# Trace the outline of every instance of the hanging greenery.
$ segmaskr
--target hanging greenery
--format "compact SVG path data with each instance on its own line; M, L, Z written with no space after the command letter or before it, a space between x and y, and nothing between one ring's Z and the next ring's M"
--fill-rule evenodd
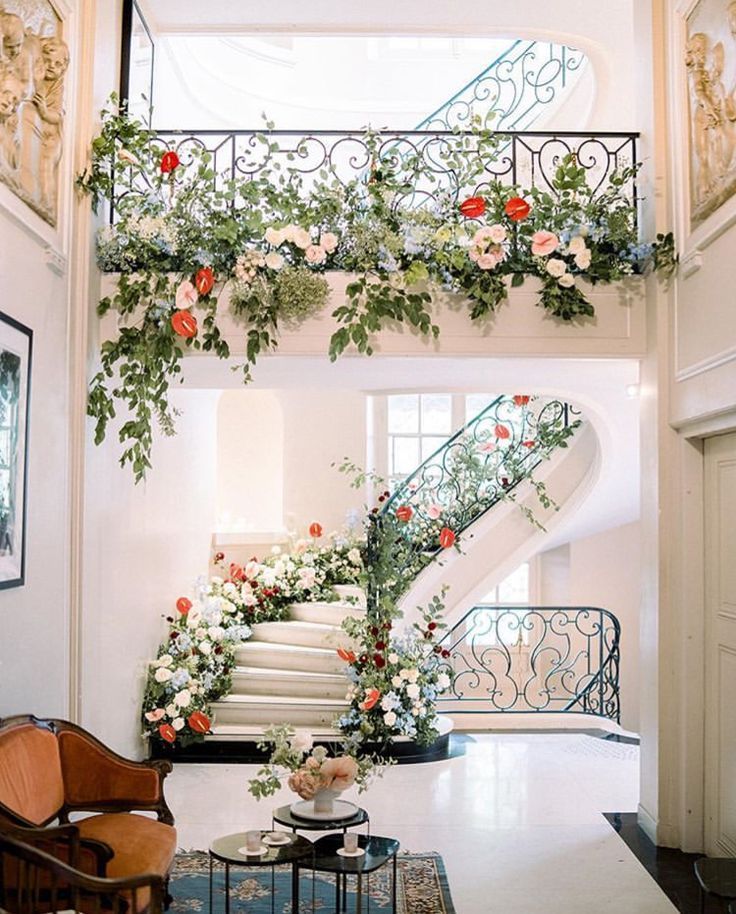
M226 358L231 354L220 327L222 291L228 286L230 308L243 325L246 342L245 381L262 353L276 349L280 327L296 324L327 306L330 290L324 271L339 270L355 275L332 313L339 325L330 341L329 354L333 360L350 347L370 356L375 334L394 323L406 324L430 339L440 334L430 309L436 289L457 293L468 300L472 321L493 313L507 298L508 284L520 286L528 276L542 281L539 305L554 318L572 322L595 312L578 283L611 282L652 269L669 274L676 262L672 235L659 235L654 243L638 243L635 208L626 192L639 166L610 173L605 191L593 189L573 154L562 158L547 190L515 186L488 179L487 167L502 139L477 124L442 144L437 154L444 172L452 174L456 188L470 188L467 198L439 188L431 196L431 206L415 206L413 189L438 182L432 170L418 154L385 154L379 134L367 133L363 140L371 167L347 183L325 169L308 183L297 169L274 164L248 176L216 175L209 151L189 143L185 162L141 123L112 109L103 112L101 134L93 141L90 165L77 182L95 206L115 196L115 221L100 231L96 249L101 270L119 275L115 292L98 303L100 317L112 310L119 315L119 334L102 344L99 370L91 380L88 411L96 423L95 441L100 443L121 406L127 416L119 431L122 465L130 464L138 481L150 466L154 418L165 433L173 433L174 417L168 394L171 381L181 373L181 357L190 348ZM274 157L279 148L268 127L256 140Z

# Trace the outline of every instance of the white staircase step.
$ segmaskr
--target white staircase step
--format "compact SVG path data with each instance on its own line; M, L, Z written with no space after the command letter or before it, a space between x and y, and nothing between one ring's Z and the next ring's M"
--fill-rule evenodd
M237 648L235 653L237 665L243 667L253 667L284 670L329 673L344 673L346 663L338 657L335 649L298 646L277 643L261 642L250 640Z
M364 607L343 602L314 602L295 603L290 606L291 620L324 624L339 627L346 618L361 618L365 616L366 611Z
M300 670L290 670L253 667L236 667L232 674L232 686L230 694L282 696L324 697L344 700L350 683L346 676L341 673L307 672Z
M252 637L254 641L306 647L325 648L334 650L341 646L349 647L349 640L347 636L338 626L315 622L295 621L257 623L252 626Z
M211 706L218 724L265 725L286 723L299 727L331 727L335 719L347 710L349 706L345 700L301 697L247 696L231 694L216 702Z
M205 741L232 741L255 742L261 741L268 725L246 724L219 724L215 722L212 728L212 732L205 737ZM313 727L309 729L315 741L342 741L343 735L333 727Z
M335 585L334 589L339 595L343 601L351 603L361 609L365 609L367 604L365 592L360 587L353 585Z

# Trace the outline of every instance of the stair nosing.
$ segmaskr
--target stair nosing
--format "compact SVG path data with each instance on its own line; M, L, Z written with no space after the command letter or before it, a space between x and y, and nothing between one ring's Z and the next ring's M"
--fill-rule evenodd
M342 673L325 672L315 671L305 671L289 669L280 669L261 667L235 666L232 671L233 675L259 675L257 676L269 675L274 677L284 675L291 677L303 677L316 679L321 678L326 678L337 681L348 681L347 676Z
M303 652L303 651L322 654L336 655L336 649L332 648L325 648L302 645L298 645L281 642L276 642L260 641L253 639L244 642L236 648L236 652L240 650L247 650L248 647L256 647L266 649L274 649Z
M286 704L328 706L333 705L341 707L348 707L348 702L344 699L314 697L292 696L248 695L242 695L238 693L230 693L211 703L215 707L220 704L242 704L263 703L270 705Z

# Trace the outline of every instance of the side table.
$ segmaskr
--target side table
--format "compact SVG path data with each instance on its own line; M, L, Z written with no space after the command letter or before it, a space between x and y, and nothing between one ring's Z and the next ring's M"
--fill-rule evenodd
M370 914L370 874L392 861L392 912L396 914L397 898L397 855L401 844L395 839L376 836L358 836L359 846L365 850L365 854L357 857L340 856L337 852L343 843L343 836L332 834L318 839L313 846L314 854L311 866L314 872L326 872L335 874L336 884L336 914L347 910L346 899L346 886L349 875L356 877L356 891L355 914L362 914L363 896L363 875L368 877L366 897L367 901L367 914ZM295 866L299 869L299 861Z
M349 818L332 820L302 818L293 814L290 805L285 805L272 811L272 822L291 828L294 833L298 830L311 831L340 831L344 832L351 828L366 824L368 835L370 835L370 818L366 809L358 808L356 814Z
M236 833L218 838L210 845L209 854L210 867L209 878L209 914L213 914L213 861L217 860L225 864L225 914L230 914L230 866L251 867L272 867L272 883L271 906L272 914L274 910L274 867L281 864L292 863L292 913L299 914L299 862L309 859L310 866L313 855L313 844L306 838L293 834L289 843L284 845L269 847L266 853L259 855L247 855L239 849L245 847L246 833Z

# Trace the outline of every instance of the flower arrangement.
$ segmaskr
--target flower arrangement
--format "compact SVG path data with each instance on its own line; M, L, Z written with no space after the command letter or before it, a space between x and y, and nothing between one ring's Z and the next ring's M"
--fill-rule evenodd
M261 561L253 559L244 566L234 563L226 565L223 553L215 555L215 565L223 568L224 574L196 582L194 601L182 596L176 602L176 613L166 617L168 632L147 672L142 713L144 735L167 744L185 745L202 739L211 727L211 704L229 691L237 646L250 638L252 624L286 619L290 603L337 599L335 585L356 583L362 568L358 541L349 535L330 534L322 545L317 544L324 534L319 524L312 524L310 538L297 541L291 553L283 553L279 550Z
M267 729L259 748L270 753L269 760L249 782L249 792L258 799L273 795L280 789L285 778L290 789L303 799L319 801L321 792L339 793L356 784L359 792L363 792L374 778L382 774L382 766L386 764L382 759L375 760L365 756L358 759L348 751L330 756L327 747L314 745L311 733L282 724Z
M356 751L367 743L384 744L399 736L409 737L421 745L429 745L439 736L435 699L451 685L445 661L449 654L437 643L446 626L441 618L444 606L440 597L436 595L422 613L422 619L404 636L393 635L391 619L377 624L377 619L348 619L342 625L355 648L338 648L338 654L347 664L346 672L351 683L347 696L351 705L350 710L338 720L338 725L345 735L346 744Z
M405 323L427 337L440 333L429 312L434 293L442 289L467 298L473 321L489 316L507 297L508 283L519 285L530 275L542 281L539 304L553 317L569 322L594 313L579 283L611 282L652 268L668 274L676 263L672 235L661 235L651 244L638 243L635 207L625 192L638 166L612 173L603 192L591 187L573 154L562 159L546 190L489 182L485 164L492 160L501 139L476 123L439 148L442 169L453 174L458 188L475 188L473 195L459 201L454 193L438 191L426 207L411 205L412 189L436 180L429 167L416 156L382 154L380 136L369 132L363 140L372 165L365 176L344 183L326 171L308 185L296 168L217 180L210 154L196 145L186 145L186 162L175 149L166 149L141 122L108 109L93 145L90 165L77 183L96 205L116 192L115 223L102 229L97 243L100 269L120 274L114 294L98 303L99 315L115 309L122 322L118 337L102 344L100 369L91 381L88 410L96 422L95 441L100 443L121 404L132 414L120 427L121 465L130 464L138 481L150 466L153 419L167 432L173 431L173 416L167 397L170 381L180 373L183 353L190 348L226 358L231 354L219 326L221 292L229 286L231 308L245 326L246 344L245 380L262 352L276 348L280 325L298 323L327 304L330 289L323 271L335 268L355 275L332 314L338 324L328 351L333 360L350 347L370 356L375 333L392 323ZM268 130L254 139L272 153L279 149Z

